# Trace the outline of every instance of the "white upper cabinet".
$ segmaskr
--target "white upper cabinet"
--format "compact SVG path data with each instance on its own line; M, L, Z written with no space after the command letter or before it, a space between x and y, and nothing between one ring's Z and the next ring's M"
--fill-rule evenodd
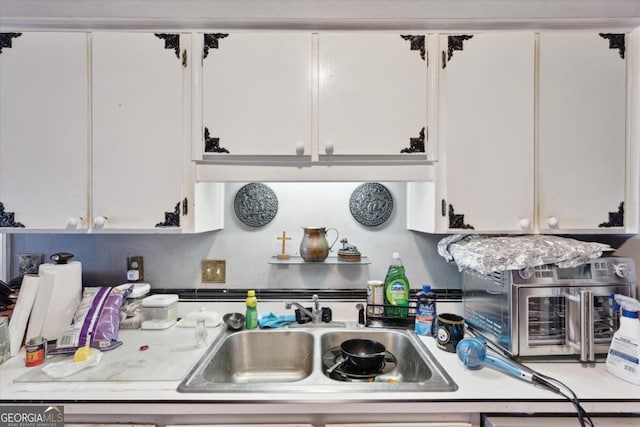
M0 33L3 43L0 53L0 182L0 232L31 230L49 231L87 229L87 204L88 178L87 91L87 35L83 33L26 33Z
M318 34L319 72L318 122L319 155L333 156L326 160L334 160L340 156L401 156L426 159L428 87L427 58L427 38L424 34L406 33L322 33Z
M582 32L552 32L540 34L539 55L539 121L537 186L539 215L538 227L541 232L608 230L620 233L624 228L624 208L626 181L626 83L625 34Z
M194 126L194 159L230 159L249 156L291 156L299 160L309 160L312 140L312 38L310 33L287 32L241 33L211 33L193 35L197 39L193 54L195 61L201 60L201 93L194 93L194 100L201 96L200 105L194 104L194 113L198 115L198 108L202 109L202 117L195 122L201 122L201 126Z
M199 70L194 64L193 121L193 159L198 160L231 161L275 159L313 164L319 161L330 162L345 160L428 160L428 99L427 36L423 34L377 32L294 32L270 32L208 33L194 35L193 56L203 60Z
M627 76L638 72L624 60L626 35L580 31L565 32L525 33L491 33L441 36L441 68L439 76L439 161L436 184L409 184L409 228L425 231L445 232L554 233L611 233L636 232L637 192L637 144L630 129L637 125L638 118L632 115L634 99L625 89L637 83L638 77L629 80ZM625 203L628 199L632 215L625 215ZM421 194L433 202L422 201Z
M439 76L440 132L439 197L434 205L439 215L438 230L444 232L493 231L529 231L532 227L534 199L533 189L534 165L534 51L534 33L496 33L442 35L440 39L440 71Z
M105 33L92 34L92 74L93 230L126 230L177 229L183 208L183 58L178 35L156 35L148 33Z

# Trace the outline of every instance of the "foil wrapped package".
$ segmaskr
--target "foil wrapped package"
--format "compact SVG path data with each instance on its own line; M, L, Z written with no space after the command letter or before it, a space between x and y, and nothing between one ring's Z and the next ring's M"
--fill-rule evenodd
M456 264L459 270L472 269L484 274L500 271L514 270L548 264L555 264L562 268L575 267L602 256L603 252L614 250L608 245L595 242L585 242L559 236L547 235L501 236L468 235L451 235L440 240L438 244L438 253L448 261Z

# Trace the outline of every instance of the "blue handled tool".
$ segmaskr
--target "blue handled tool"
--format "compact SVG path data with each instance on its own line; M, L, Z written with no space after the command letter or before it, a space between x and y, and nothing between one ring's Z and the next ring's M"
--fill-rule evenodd
M456 350L459 359L465 367L472 369L480 368L485 362L491 366L503 372L531 383L541 385L559 393L559 389L549 382L513 361L508 360L504 358L487 354L485 342L477 338L465 338L458 343Z

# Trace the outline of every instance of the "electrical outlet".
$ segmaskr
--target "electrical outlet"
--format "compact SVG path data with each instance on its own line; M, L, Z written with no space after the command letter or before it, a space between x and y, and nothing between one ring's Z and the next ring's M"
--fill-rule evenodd
M133 256L127 258L127 280L130 282L140 282L144 280L144 271L143 256Z
M40 253L31 253L27 254L19 254L19 275L28 274L37 274L40 264L44 263L44 254Z
M226 279L226 260L218 260L206 259L202 261L202 283L225 283Z

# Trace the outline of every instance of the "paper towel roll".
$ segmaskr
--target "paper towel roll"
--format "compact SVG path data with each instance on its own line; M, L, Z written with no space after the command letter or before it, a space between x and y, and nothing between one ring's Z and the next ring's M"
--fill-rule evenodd
M80 303L82 291L82 275L81 262L73 261L66 264L40 264L39 271L41 281L32 312L27 333L27 339L34 337L41 336L48 340L55 340L60 337L71 323L75 312Z
M38 290L40 282L40 278L38 275L28 274L23 276L20 292L9 323L10 350L12 358L18 353L21 347L28 321Z

